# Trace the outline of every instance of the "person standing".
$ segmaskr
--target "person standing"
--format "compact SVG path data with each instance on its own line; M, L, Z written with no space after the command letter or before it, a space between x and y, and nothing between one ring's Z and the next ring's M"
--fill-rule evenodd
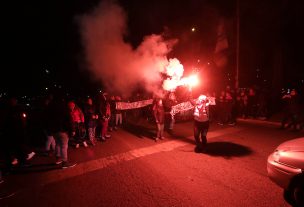
M248 101L248 97L244 90L240 92L239 101L238 99L239 103L239 115L243 118L247 118L247 113Z
M252 117L252 118L256 118L257 106L257 99L256 92L253 88L249 88L248 99L248 115Z
M29 148L26 143L27 129L27 116L24 107L18 103L17 97L13 96L9 98L9 99L1 118L4 120L1 127L3 133L1 139L3 139L1 145L1 151L3 150L4 154L4 158L5 162L4 163L5 167L4 171L9 172L11 169L12 165L20 164L20 166L28 166L27 160L29 160L32 156L29 158Z
M284 110L284 116L281 122L281 129L284 129L286 124L287 124L287 128L293 127L293 130L297 130L297 124L300 112L299 98L296 90L294 88L290 93L286 94L282 97L282 100L286 101L286 106Z
M118 126L121 126L123 122L122 121L122 111L118 109L116 109L116 103L121 101L121 97L120 96L116 96L115 101L116 99L115 106L115 130L117 130Z
M76 148L79 148L79 145L82 143L84 147L89 147L84 139L85 134L84 123L84 115L81 109L76 105L74 101L70 101L68 104L69 110L70 110L70 114L73 126L73 131L72 131L74 139L75 139L76 143Z
M92 145L95 146L96 144L96 139L95 134L96 128L96 124L98 117L96 110L96 108L91 98L89 98L88 97L87 102L84 108L85 123L88 134L88 137Z
M45 135L47 140L46 139L45 147L45 151L44 155L46 156L50 156L51 152L51 150L55 151L56 147L56 144L54 136L51 133L49 129L48 123L48 119L50 114L48 114L49 110L48 109L50 105L51 102L52 104L52 97L48 97L44 102L42 115L42 119L43 131Z
M236 124L236 116L234 111L235 105L235 100L233 96L233 93L230 91L226 91L225 98L225 109L226 119L228 123L228 125L233 126Z
M162 99L160 99L156 101L153 107L153 110L155 119L157 126L157 135L155 139L155 141L159 140L160 139L164 139L164 125L165 115L164 108L163 104Z
M109 121L109 131L112 132L116 127L115 122L116 118L115 114L116 106L116 102L115 97L116 96L112 95L109 101L111 114Z
M206 96L204 95L200 95L198 99L190 101L194 107L194 136L196 144L195 151L197 153L203 152L206 148L207 142L207 134L209 127L209 102Z
M108 130L108 126L109 120L111 116L110 104L109 103L106 97L106 94L104 93L101 98L99 105L98 111L99 123L101 127L101 135L100 137L101 141L106 141L106 138L110 138L111 137L108 133L107 135Z
M170 112L171 112L172 107L177 104L176 95L175 96L174 92L170 92L165 100L163 104L164 104L165 116L165 127L168 132L168 133L173 134L174 124L175 126L175 120L174 116L172 116Z
M77 164L69 162L68 157L68 152L69 132L71 132L73 127L72 126L72 122L70 114L69 109L65 101L57 95L58 96L54 96L54 99L50 105L48 109L49 111L48 124L50 132L54 137L56 142L56 164L62 164L62 168L74 167Z
M217 109L217 114L218 112L217 116L219 121L218 124L219 125L223 126L224 124L224 122L225 124L227 120L226 113L226 93L225 91L221 91L220 95L217 99L216 101Z

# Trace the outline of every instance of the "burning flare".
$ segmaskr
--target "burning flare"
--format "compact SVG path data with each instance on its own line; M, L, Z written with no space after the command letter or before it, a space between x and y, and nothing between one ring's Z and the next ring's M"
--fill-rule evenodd
M174 91L178 86L188 86L190 90L193 87L198 85L199 84L199 80L196 74L194 75L190 75L192 76L182 78L178 80L179 79L171 78L171 79L169 78L164 81L163 86L164 90L170 91Z

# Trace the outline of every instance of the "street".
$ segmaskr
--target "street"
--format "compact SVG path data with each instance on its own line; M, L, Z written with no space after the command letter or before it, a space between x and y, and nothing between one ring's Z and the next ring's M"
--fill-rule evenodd
M208 147L206 153L194 153L194 139L192 133L192 122L176 123L173 135L166 134L166 139L156 142L152 138L155 129L150 125L138 123L138 126L129 127L111 133L112 137L104 143L99 143L94 147L74 149L69 147L70 159L78 163L75 167L66 169L59 169L54 165L55 157L43 157L38 155L33 158L31 167L24 169L16 169L15 173L5 177L5 182L0 185L0 207L13 206L131 206L260 206L270 207L289 206L283 198L283 190L271 181L267 176L266 164L268 155L281 143L287 140L303 136L303 131L299 132L278 129L278 125L270 122L241 120L236 126L219 126L212 122L208 135Z

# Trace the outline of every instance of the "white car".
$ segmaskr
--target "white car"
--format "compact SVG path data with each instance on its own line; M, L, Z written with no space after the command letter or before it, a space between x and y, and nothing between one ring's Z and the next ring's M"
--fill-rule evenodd
M284 142L279 145L276 149L268 158L267 169L269 178L273 181L278 185L284 189L284 194L285 200L293 206L304 207L304 137Z

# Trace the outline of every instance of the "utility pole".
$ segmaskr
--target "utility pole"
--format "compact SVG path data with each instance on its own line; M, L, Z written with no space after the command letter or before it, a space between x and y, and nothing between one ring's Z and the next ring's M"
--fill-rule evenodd
M239 0L236 0L236 65L235 82L235 87L236 89L239 88L239 58L240 42L240 5Z

